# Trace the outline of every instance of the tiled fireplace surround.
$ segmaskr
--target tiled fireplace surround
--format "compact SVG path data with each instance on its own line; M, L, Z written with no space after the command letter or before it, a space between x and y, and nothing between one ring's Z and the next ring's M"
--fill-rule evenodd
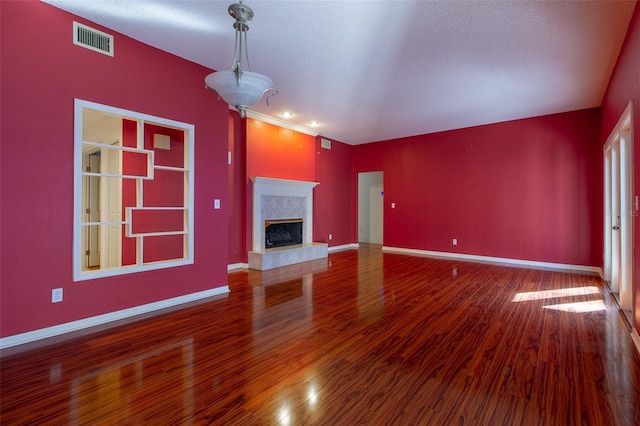
M313 182L257 177L251 178L253 183L252 238L252 249L249 253L248 259L250 269L266 270L288 265L327 257L328 247L326 243L313 243L313 188L319 183ZM282 247L265 250L265 220L293 219L298 218L303 218L303 244L289 247Z

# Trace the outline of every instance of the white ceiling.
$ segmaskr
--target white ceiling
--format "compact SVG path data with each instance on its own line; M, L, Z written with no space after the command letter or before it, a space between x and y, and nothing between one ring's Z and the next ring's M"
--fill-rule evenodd
M295 114L288 122L306 127L312 119L322 123L314 130L325 136L352 145L599 106L621 47L636 1L310 1L244 0L256 12L248 34L249 56L252 70L269 76L281 93L266 105L263 100L251 107L252 111L282 120L281 113L286 110ZM44 0L51 4L148 44L216 70L229 69L232 61L234 32L227 8L232 1L106 0Z

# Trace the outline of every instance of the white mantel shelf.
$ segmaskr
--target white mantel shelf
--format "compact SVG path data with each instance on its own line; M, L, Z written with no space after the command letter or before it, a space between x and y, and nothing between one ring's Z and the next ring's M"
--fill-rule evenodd
M254 184L254 190L256 185L262 187L265 193L261 195L298 195L303 196L307 194L307 191L311 190L320 183L316 182L294 180L262 177L252 177L251 179Z

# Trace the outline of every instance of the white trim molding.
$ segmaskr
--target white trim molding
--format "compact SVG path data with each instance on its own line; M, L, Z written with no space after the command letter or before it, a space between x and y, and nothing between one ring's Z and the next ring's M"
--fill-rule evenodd
M637 330L632 326L631 337L634 344L638 352L639 354L640 352L640 335L639 335Z
M405 254L451 260L457 260L498 264L508 266L549 269L567 272L572 272L587 273L602 276L602 269L599 267L580 265L565 264L507 258L445 252L432 251L415 249L391 247L383 246L382 250L386 252Z
M49 327L6 337L0 339L0 350L57 336L125 319L179 305L215 296L226 295L230 292L228 285L216 288L189 294L117 311Z
M240 269L248 269L249 266L248 263L233 263L235 264L230 264L227 266L227 270L228 272L233 271Z
M352 243L348 244L340 245L336 246L328 247L328 251L329 253L347 250L358 249L359 249L359 243Z
M320 133L310 129L303 126L298 125L282 120L277 119L251 110L246 110L246 116L255 120L263 122L300 133L315 137ZM230 109L236 109L231 107Z

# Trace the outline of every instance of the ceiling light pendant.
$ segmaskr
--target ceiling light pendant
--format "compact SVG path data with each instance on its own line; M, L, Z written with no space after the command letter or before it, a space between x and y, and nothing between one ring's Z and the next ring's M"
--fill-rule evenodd
M269 98L277 94L278 90L274 88L272 80L266 76L251 71L248 55L247 44L247 32L250 28L246 23L254 17L254 11L241 2L232 4L228 8L229 13L236 21L233 25L235 32L235 39L234 60L230 71L220 71L212 73L206 76L205 81L206 87L216 91L219 96L230 105L235 107L243 118L246 116L246 109L259 100L268 91L274 91L266 100L268 105ZM243 59L246 63L247 71L243 69Z

